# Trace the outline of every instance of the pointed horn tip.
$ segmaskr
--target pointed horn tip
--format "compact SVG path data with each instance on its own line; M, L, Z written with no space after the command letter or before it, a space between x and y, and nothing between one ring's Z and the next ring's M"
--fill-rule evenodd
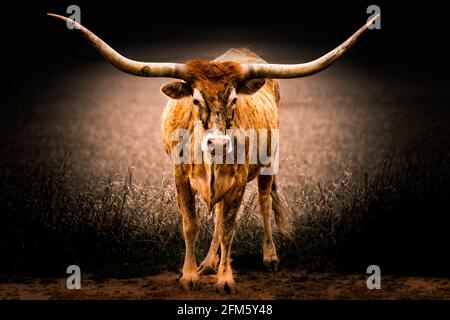
M380 14L377 14L377 15L368 21L366 25L368 26L374 22L374 21L380 17Z
M46 13L47 16L59 17L63 17L57 14L51 13Z
M70 20L72 20L68 18L58 14L50 13L45 14L48 16L49 16L62 20L66 21Z

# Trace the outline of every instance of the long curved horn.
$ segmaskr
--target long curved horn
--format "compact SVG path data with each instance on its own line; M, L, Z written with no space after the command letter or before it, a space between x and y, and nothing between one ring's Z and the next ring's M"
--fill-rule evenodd
M338 47L319 58L308 63L296 64L242 64L246 78L276 78L280 79L285 78L295 78L308 76L319 72L330 66L350 48L356 41L359 37L380 15L378 14L357 31L349 38Z
M115 67L122 71L133 75L147 77L166 77L184 79L184 71L185 65L176 63L153 63L141 62L129 59L121 55L93 33L89 30L77 22L73 20L57 14L47 13L48 16L51 16L62 20L73 25L76 29L80 31L83 35L98 52Z

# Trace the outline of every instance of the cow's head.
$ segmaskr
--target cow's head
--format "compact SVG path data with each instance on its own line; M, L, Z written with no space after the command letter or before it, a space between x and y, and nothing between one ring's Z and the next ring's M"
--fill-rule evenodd
M246 79L242 66L238 63L228 61L226 62L213 62L194 60L186 63L185 68L185 82L173 82L165 85L160 89L164 94L173 99L179 99L186 98L191 99L195 111L193 115L196 120L201 122L204 129L207 133L202 144L203 151L214 153L219 148L225 148L228 153L232 151L232 147L231 138L226 135L226 129L231 129L237 103L240 95L251 95L258 91L265 83L265 79L257 78L250 78Z
M248 95L257 92L264 84L266 78L295 78L308 76L323 70L332 64L355 43L358 38L380 15L375 16L343 43L332 51L311 62L299 64L241 64L234 62L210 62L194 60L185 64L175 63L152 63L135 61L122 56L89 30L73 20L54 14L49 15L63 20L80 31L100 54L120 70L134 75L148 77L168 77L181 79L185 81L171 83L162 87L162 92L173 99L190 98L196 107L198 117L205 129L215 129L222 133L230 124L233 118L236 103L239 99L239 95L244 94ZM222 136L218 133L211 136L212 143L227 143L227 138Z

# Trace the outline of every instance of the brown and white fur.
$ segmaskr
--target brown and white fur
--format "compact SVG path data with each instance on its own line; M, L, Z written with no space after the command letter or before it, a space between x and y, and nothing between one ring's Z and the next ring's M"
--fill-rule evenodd
M232 293L236 292L231 265L231 246L236 227L236 218L247 183L257 177L259 206L264 225L263 262L274 271L278 271L279 261L272 236L271 215L273 209L281 232L288 233L288 225L280 205L275 182L275 175L260 175L262 164L249 164L247 160L244 164L216 164L212 163L190 164L175 164L174 171L177 201L181 214L186 248L185 257L180 284L183 289L197 289L199 276L213 271L218 263L216 290L221 293ZM194 132L194 121L201 121L203 130L215 128L223 132L228 128L247 129L279 129L279 82L275 80L253 79L245 80L240 63L266 63L249 49L238 49L232 49L212 62L198 61L191 61L186 64L188 77L186 82L175 82L161 87L162 92L172 98L167 104L162 117L162 138L167 153L171 155L177 141L173 140L174 131L181 128ZM215 209L215 228L209 251L202 263L198 266L195 257L195 246L200 227L199 217L195 202L195 194L199 194L210 210ZM220 262L217 254L220 245Z

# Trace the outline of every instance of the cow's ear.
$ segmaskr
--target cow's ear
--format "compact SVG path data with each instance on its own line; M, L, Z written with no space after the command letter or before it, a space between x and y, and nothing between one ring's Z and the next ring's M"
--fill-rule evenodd
M192 95L193 91L190 85L184 82L172 82L161 87L161 92L167 96L173 99L180 99L187 96Z
M235 91L239 94L243 94L250 95L256 93L260 88L264 86L265 82L265 79L249 79L243 81L239 83Z

